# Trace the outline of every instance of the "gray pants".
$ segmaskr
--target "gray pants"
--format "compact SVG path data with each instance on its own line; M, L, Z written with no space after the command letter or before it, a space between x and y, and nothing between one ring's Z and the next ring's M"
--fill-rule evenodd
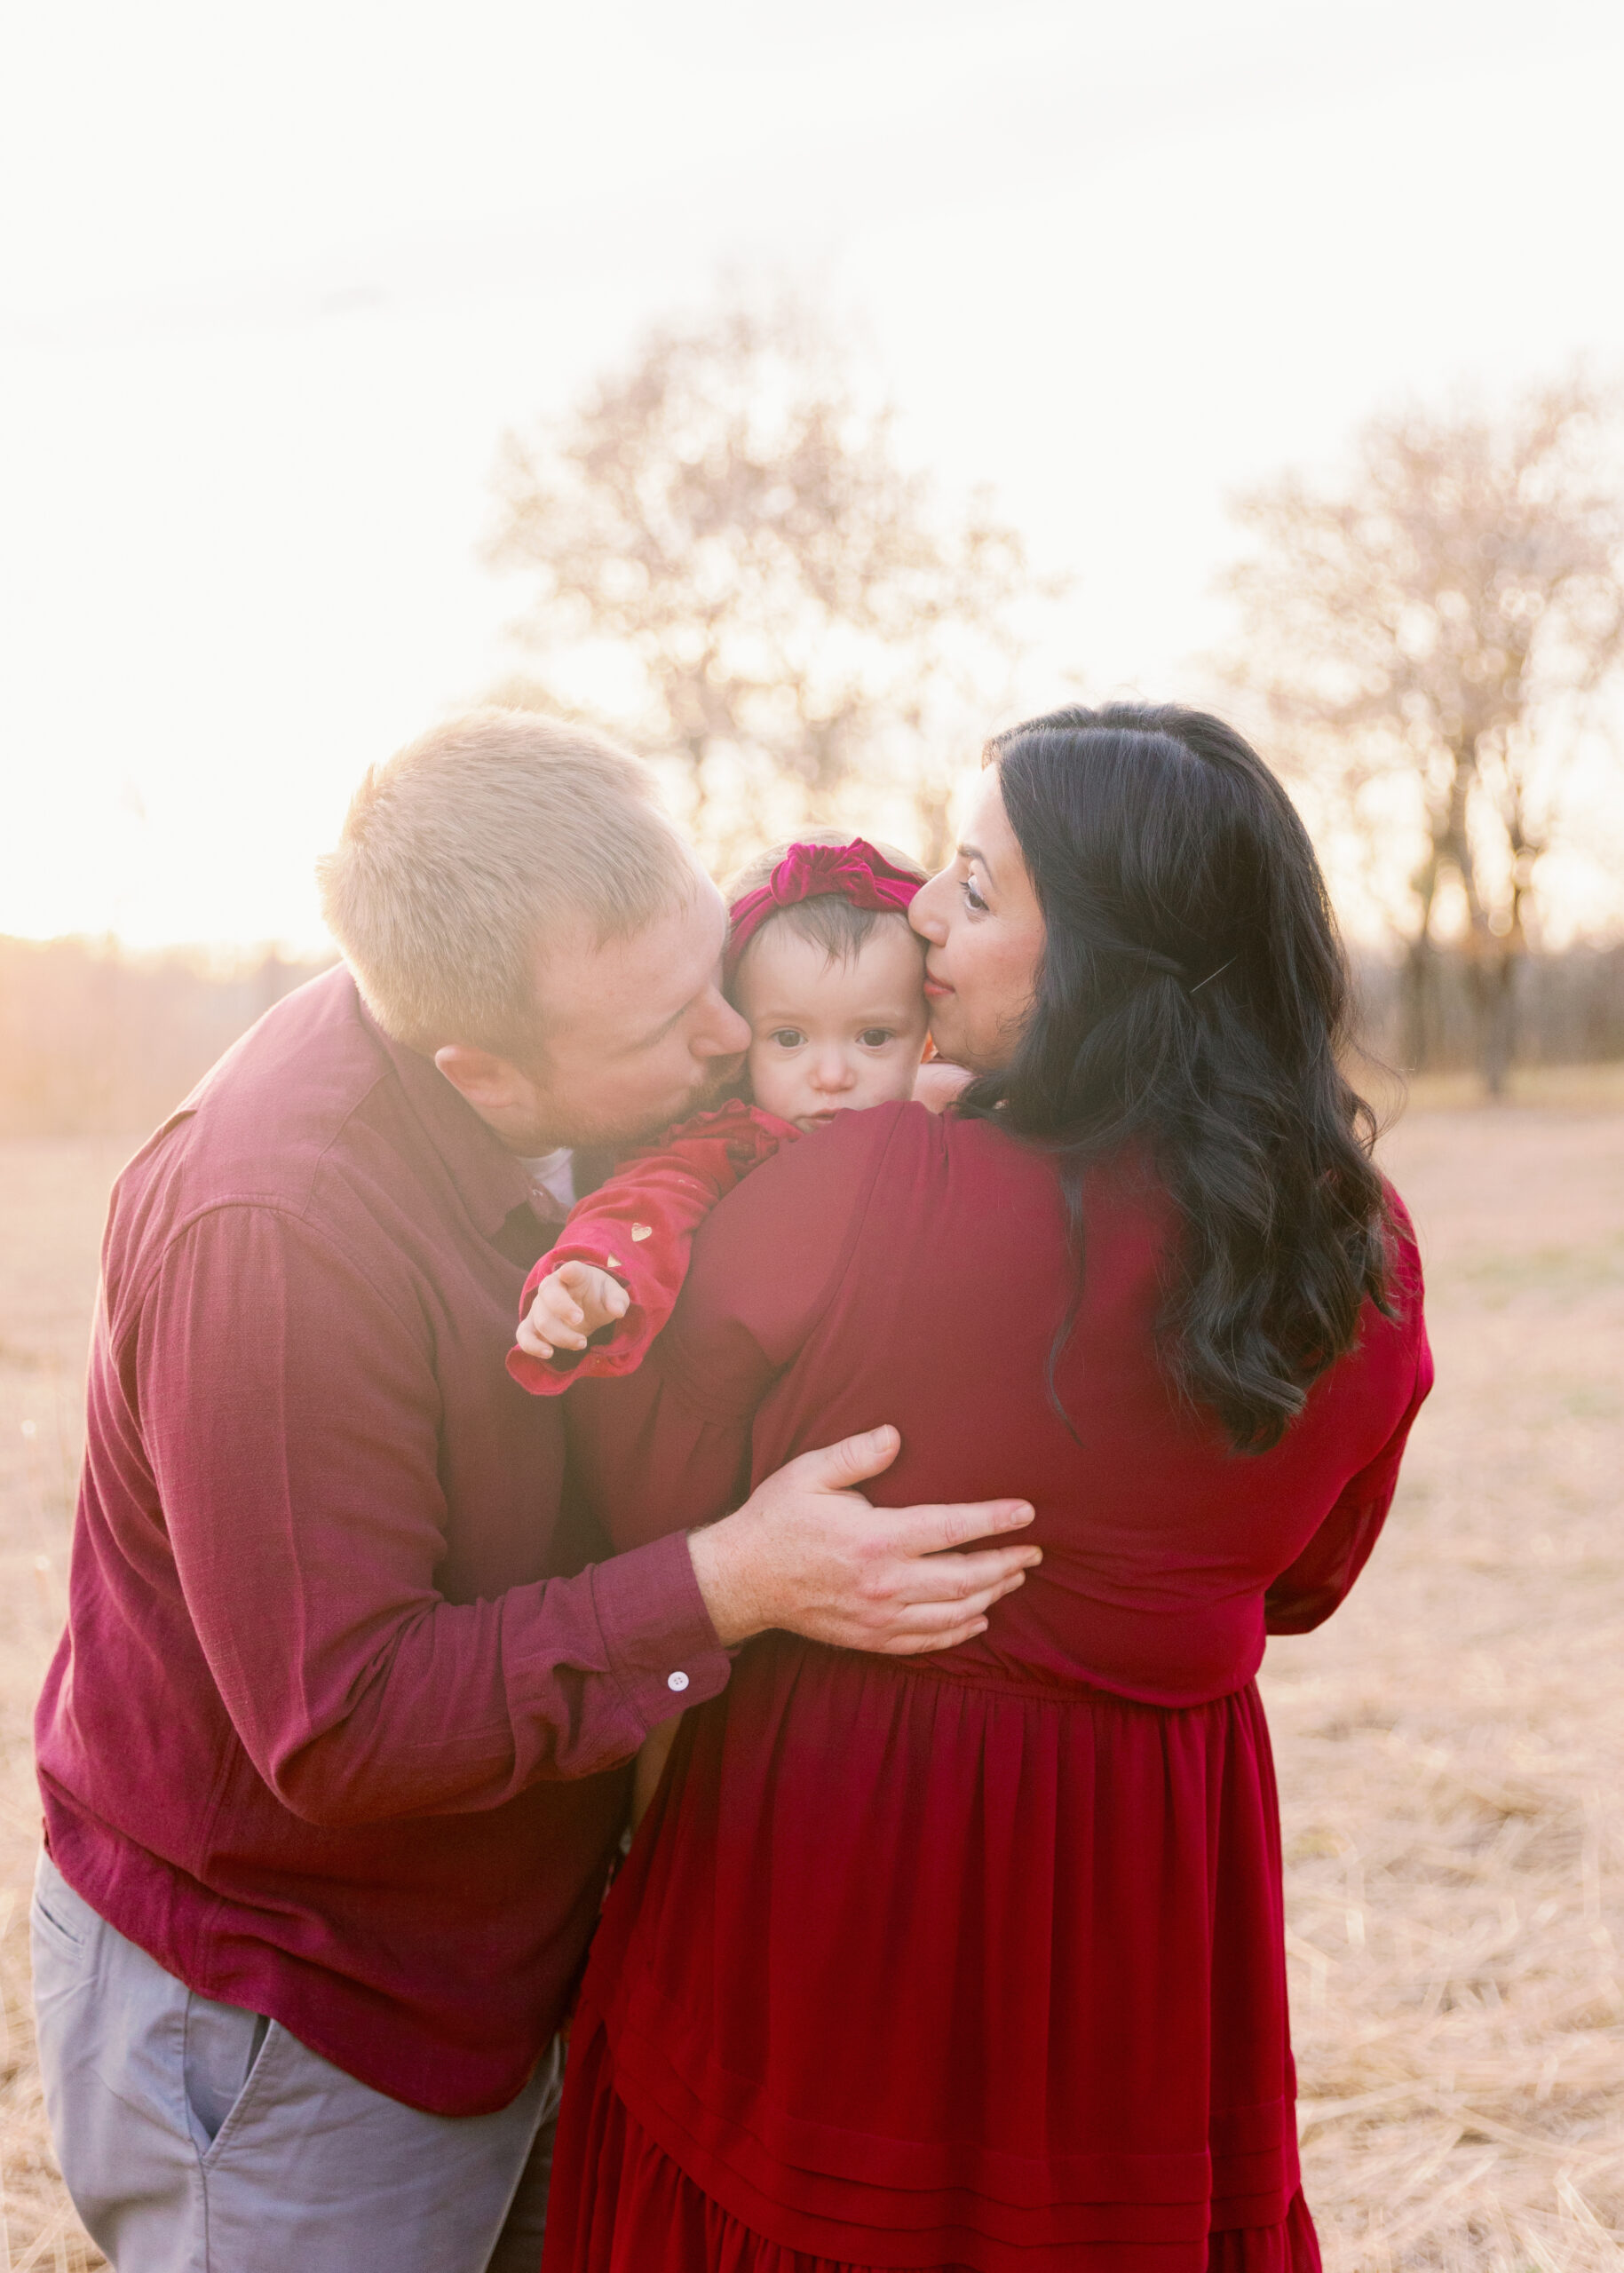
M99 1917L41 1855L32 1917L34 1984L45 2102L58 2158L82 2222L120 2273L537 2273L561 2076L561 2048L556 2042L518 2100L497 2114L458 2119L425 2114L384 2096L312 2053L277 2022L196 1995Z

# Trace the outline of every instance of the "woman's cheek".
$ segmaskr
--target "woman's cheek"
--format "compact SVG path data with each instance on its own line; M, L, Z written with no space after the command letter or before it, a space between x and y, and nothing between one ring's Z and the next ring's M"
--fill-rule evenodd
M967 1040L960 999L955 994L933 1007L930 1031L938 1053L944 1058L954 1063L966 1063L965 1049Z

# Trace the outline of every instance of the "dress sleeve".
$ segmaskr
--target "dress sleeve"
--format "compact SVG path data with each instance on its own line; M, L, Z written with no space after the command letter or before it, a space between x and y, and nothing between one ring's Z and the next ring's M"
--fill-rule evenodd
M800 1133L794 1125L739 1103L697 1117L629 1157L600 1187L572 1208L560 1240L536 1262L524 1285L519 1311L527 1311L543 1279L571 1261L588 1263L614 1275L631 1297L624 1317L593 1336L585 1352L560 1351L546 1362L515 1346L505 1358L510 1375L533 1395L557 1395L584 1377L613 1377L635 1372L669 1318L686 1276L693 1233L717 1204L746 1174Z
M1434 1367L1422 1313L1422 1293L1421 1271L1407 1216L1398 1203L1394 1210L1403 1241L1403 1258L1398 1276L1401 1310L1406 1316L1415 1354L1412 1392L1401 1416L1379 1453L1350 1481L1306 1547L1265 1591L1265 1630L1273 1635L1310 1632L1327 1620L1345 1598L1362 1571L1387 1518L1411 1427L1434 1382Z
M757 1406L814 1329L844 1275L893 1138L906 1114L928 1119L920 1105L888 1105L843 1114L829 1127L781 1151L723 1201L695 1238L691 1271L669 1327L639 1371L619 1379L588 1381L568 1402L571 1479L621 1552L726 1514L749 1493L752 1421Z

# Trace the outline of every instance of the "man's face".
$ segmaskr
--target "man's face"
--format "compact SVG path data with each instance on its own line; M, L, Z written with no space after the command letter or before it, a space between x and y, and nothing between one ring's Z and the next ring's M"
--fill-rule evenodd
M720 994L720 975L727 915L710 881L696 875L693 895L632 935L598 946L589 938L554 938L539 960L543 1041L541 1058L523 1072L531 1093L532 1128L498 1128L512 1149L531 1152L556 1145L610 1146L630 1142L698 1110L737 1070L750 1037L749 1026Z

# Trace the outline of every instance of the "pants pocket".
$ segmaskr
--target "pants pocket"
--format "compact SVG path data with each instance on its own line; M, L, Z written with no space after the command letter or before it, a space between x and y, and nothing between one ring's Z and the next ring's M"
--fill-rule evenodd
M87 1950L99 1920L89 1905L71 1887L42 1849L36 1873L30 1921L35 1935L70 1952L82 1953Z
M250 2087L270 2024L263 2015L187 1992L184 2019L183 2086L189 2123L199 2153L206 2156Z

